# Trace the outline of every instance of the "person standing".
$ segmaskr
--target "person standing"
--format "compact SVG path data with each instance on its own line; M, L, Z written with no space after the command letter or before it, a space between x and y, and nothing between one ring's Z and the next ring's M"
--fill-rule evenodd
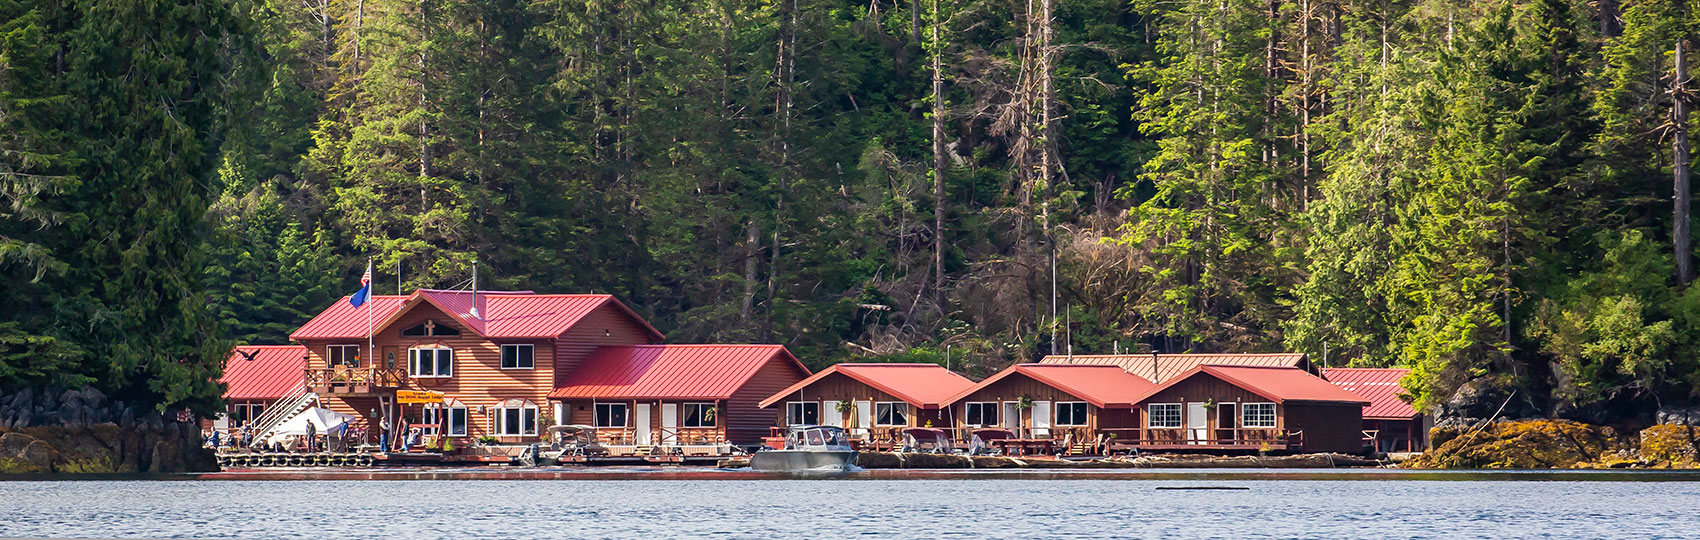
M317 429L315 424L309 421L306 426L305 434L307 442L306 451L310 453L316 451L316 439Z
M382 452L389 452L390 448L389 444L391 427L388 417L381 419L379 424L380 430L380 442L379 446Z

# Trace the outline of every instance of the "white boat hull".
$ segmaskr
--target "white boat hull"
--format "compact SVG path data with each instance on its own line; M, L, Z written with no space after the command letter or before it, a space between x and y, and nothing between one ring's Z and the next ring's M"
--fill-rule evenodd
M803 450L773 450L758 452L751 456L750 465L752 470L774 472L844 472L852 470L855 464L857 452L853 451Z

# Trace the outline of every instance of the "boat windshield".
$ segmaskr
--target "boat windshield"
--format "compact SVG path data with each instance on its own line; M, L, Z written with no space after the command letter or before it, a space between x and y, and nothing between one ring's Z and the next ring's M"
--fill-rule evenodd
M846 445L843 432L836 430L825 430L826 440L826 445L831 446L842 446Z
M826 444L824 439L822 430L808 430L805 434L807 440L806 444L813 446L819 446Z

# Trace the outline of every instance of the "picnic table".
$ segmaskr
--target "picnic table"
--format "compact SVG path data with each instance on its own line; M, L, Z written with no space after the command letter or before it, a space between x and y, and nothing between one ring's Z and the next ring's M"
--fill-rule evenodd
M1046 455L1046 453L1055 453L1057 441L1052 438L1000 438L1000 440L994 440L990 443L1005 455Z

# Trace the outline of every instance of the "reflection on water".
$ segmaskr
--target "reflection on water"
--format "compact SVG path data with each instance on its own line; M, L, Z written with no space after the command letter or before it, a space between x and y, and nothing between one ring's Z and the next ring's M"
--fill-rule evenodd
M215 480L0 481L0 536L317 538L370 537L406 538L661 537L831 537L858 535L915 537L1356 538L1690 538L1700 527L1693 505L1700 500L1700 478L1692 474L1580 473L1428 473L1405 471L1106 471L1061 473L1038 471L871 471L845 476L853 482L780 479L739 471L561 469L523 472L530 480L507 479L512 473L419 471L327 472L335 480L287 481L260 474L223 473ZM1235 486L1248 490L1158 490L1178 486Z

